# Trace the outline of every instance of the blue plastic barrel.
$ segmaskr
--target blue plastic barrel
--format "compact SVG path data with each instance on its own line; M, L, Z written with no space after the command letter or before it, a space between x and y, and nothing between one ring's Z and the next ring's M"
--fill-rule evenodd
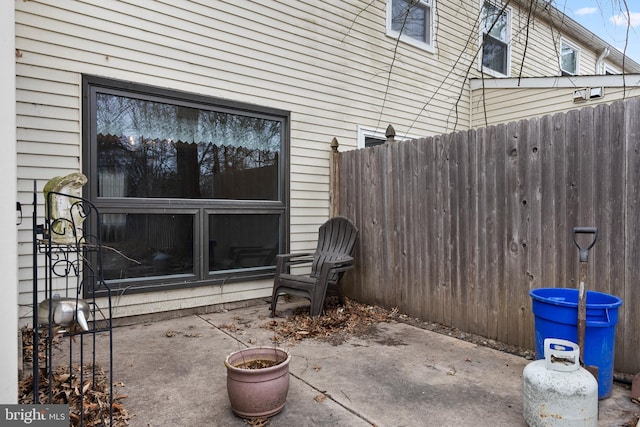
M618 319L618 308L623 303L620 298L608 294L592 291L587 291L586 306L586 322L584 358L585 366L598 366L598 398L603 399L611 396L612 391L615 342L615 329ZM562 288L543 288L530 291L535 322L535 339L536 359L544 359L544 338L559 338L578 343L577 323L578 311L578 290Z

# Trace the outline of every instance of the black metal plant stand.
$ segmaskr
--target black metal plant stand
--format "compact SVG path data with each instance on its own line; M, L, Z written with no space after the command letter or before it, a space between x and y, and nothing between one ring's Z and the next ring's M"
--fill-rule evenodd
M91 425L113 426L113 377L112 308L111 291L103 279L101 229L101 217L95 206L87 200L76 196L54 192L47 193L45 201L47 214L44 225L37 225L37 194L34 181L33 220L33 243L34 247L33 266L33 398L35 404L52 404L69 403L69 392L80 401L78 412L70 414L72 425L84 426L86 413L91 407L92 415L99 414L101 424L91 421ZM54 379L55 368L69 369L67 394L54 390ZM103 399L99 402L89 402L90 390L95 390L98 379L107 385L99 392ZM53 349L55 345L66 347L68 360L55 360ZM60 217L52 218L51 213L56 202L68 207ZM38 254L44 255L44 277L39 281ZM100 363L107 363L104 374L100 371ZM43 342L42 359L39 355L41 341ZM96 404L101 407L95 411Z

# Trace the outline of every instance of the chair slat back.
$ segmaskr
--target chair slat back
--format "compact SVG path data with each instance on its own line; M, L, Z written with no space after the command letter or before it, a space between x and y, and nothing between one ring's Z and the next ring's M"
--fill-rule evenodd
M319 229L318 242L313 261L311 275L317 278L325 261L332 261L346 255L352 257L358 234L358 230L352 222L347 218L338 216L328 220ZM339 278L341 274L338 273L329 278L330 282L336 282Z

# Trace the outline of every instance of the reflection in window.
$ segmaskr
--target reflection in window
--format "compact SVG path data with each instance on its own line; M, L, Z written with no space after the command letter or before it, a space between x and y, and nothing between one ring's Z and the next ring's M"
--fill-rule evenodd
M268 279L273 276L275 253L287 248L288 192L289 113L285 111L98 77L83 76L83 113L86 120L83 142L83 167L89 179L88 197L101 212L101 227L94 223L87 224L92 232L102 236L105 247L104 271L111 288L131 292L228 283L235 281Z
M389 0L391 4L390 13L387 18L388 31L391 36L401 38L405 41L416 42L419 47L431 48L433 44L432 35L432 0Z
M113 213L102 214L101 236L105 249L103 255L103 269L106 280L148 277L163 275L194 274L193 255L193 215Z
M278 200L278 182L279 160L282 131L280 121L187 107L106 94L97 94L98 196L103 197L243 199L264 200Z
M507 76L509 71L509 48L510 16L508 10L503 11L489 2L485 2L482 9L481 16L481 25L482 59L482 68L502 75Z
M209 216L209 271L262 267L275 265L275 257L278 252L279 244L280 216L276 214L217 214Z
M365 136L364 139L364 146L366 147L370 147L383 144L387 141L386 140L385 138L380 138L372 136Z
M561 40L560 47L560 66L562 75L578 75L578 69L579 49L578 49L564 40Z

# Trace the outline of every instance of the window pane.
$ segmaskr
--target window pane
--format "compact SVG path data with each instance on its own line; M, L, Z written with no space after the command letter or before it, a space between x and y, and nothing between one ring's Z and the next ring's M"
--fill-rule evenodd
M505 42L507 41L508 19L506 11L500 14L501 9L489 3L485 3L483 9L483 34L487 34L487 33L496 39Z
M194 241L193 228L193 215L183 214L152 214L102 213L101 237L104 245L103 258L104 275L106 280L133 278L179 274L194 274L193 257L193 247Z
M97 94L97 131L98 197L174 198L189 198L278 200L280 196L278 190L279 160L282 137L282 121L266 119L105 94Z
M505 75L507 74L507 54L508 46L505 44L489 36L486 38L483 50L483 67L488 68Z
M269 266L275 265L275 257L279 249L280 214L216 214L209 216L209 270L214 271Z
M370 147L384 144L386 141L386 139L373 137L374 136L365 136L365 147Z
M428 44L430 43L429 25L430 21L430 8L419 2L414 0L393 0L392 5L392 29L397 32Z
M573 48L563 45L561 48L561 65L562 71L572 74L576 74L577 66L577 56L576 52Z

